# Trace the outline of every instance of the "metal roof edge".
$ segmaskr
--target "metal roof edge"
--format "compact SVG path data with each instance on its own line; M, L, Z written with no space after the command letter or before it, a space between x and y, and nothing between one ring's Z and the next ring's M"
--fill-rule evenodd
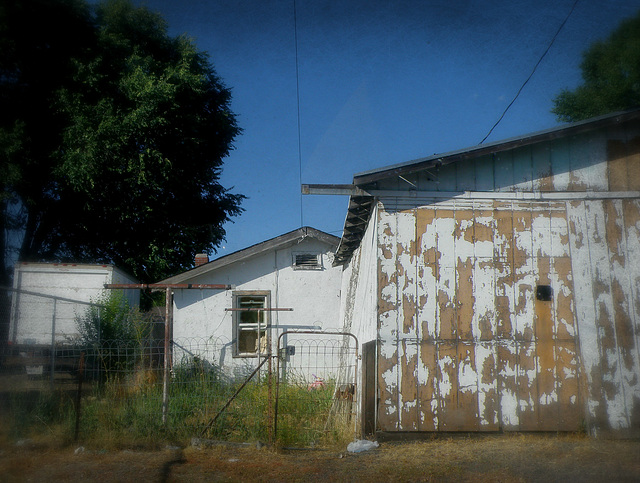
M622 111L568 124L564 124L548 129L506 139L486 144L482 144L457 150L416 159L354 174L354 185L362 185L392 176L406 174L439 164L443 165L451 163L461 159L499 152L544 141L588 131L612 124L617 124L631 120L640 118L640 109Z

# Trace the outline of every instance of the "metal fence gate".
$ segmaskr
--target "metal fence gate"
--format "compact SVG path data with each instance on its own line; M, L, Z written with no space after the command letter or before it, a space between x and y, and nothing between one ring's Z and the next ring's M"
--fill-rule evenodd
M358 340L353 334L340 332L306 331L286 331L279 336L277 347L277 374L274 425L274 437L279 444L285 446L293 441L309 446L313 446L355 436L358 424L356 399L357 391L356 377L358 372Z

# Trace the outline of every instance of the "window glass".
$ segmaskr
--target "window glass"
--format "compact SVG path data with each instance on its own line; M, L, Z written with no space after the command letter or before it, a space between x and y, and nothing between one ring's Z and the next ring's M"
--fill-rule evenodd
M234 312L234 355L241 356L246 356L257 355L259 349L262 354L267 353L267 347L266 326L268 322L268 312L256 310L269 307L268 295L251 293L246 295L242 294L234 294L234 309L240 309Z

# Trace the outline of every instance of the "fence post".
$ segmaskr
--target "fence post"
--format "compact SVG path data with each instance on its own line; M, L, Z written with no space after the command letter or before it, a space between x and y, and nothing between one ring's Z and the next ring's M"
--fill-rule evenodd
M53 300L53 312L52 316L51 337L51 345L50 349L51 353L50 356L51 360L50 377L51 388L53 391L54 387L55 365L55 340L56 320L56 316L57 300L55 297Z
M74 441L78 441L81 413L82 386L84 373L85 353L82 351L80 357L78 373L78 384L76 400L76 413L75 432Z
M168 390L170 375L170 366L169 361L170 347L171 319L170 321L171 309L170 305L171 303L171 290L168 286L165 290L166 295L165 308L165 323L164 346L164 357L163 392L162 415L162 421L163 425L167 423L169 404L169 397Z

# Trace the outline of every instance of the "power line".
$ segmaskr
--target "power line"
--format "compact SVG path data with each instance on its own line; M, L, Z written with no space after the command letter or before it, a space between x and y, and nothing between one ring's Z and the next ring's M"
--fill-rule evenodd
M300 106L299 68L298 51L297 15L296 4L296 0L293 0L294 31L295 51L296 90L297 116L298 155L299 173L299 185L298 189L300 198L300 227L304 227L303 216L303 196L300 187L302 184L302 168L301 145L301 129Z
M488 138L504 117L507 112L517 99L522 91L534 74L542 61L547 54L554 43L557 37L572 14L576 7L579 0L575 0L571 9L564 20L551 40L548 46L534 67L532 71L520 88L513 99L506 108L500 117L479 144L482 144Z

